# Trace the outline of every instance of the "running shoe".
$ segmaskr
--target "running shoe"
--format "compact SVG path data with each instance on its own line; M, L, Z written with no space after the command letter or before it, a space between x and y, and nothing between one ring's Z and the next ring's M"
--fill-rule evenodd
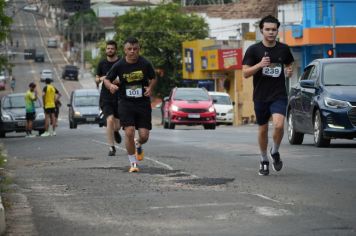
M130 173L135 172L139 172L139 169L137 163L132 163L130 168L128 172Z
M135 139L135 143L136 153L135 151L136 158L138 161L142 161L144 158L144 153L141 143L140 145L137 139Z
M260 162L259 176L260 175L265 176L269 175L269 162L267 161L264 161Z
M280 156L279 152L277 152L273 154L271 153L272 149L270 151L271 158L273 159L272 169L273 167L274 171L280 171L282 169L283 165L283 163L280 157Z
M34 134L29 134L24 137L31 138L36 137L36 135Z
M47 131L43 133L42 132L41 137L46 137L50 136L50 133Z
M51 136L56 136L56 131L53 131L51 134Z
M114 136L116 143L120 144L122 140L121 136L119 132L120 131L114 131Z
M114 146L113 146L109 148L109 151L108 156L115 156L116 152L116 150Z

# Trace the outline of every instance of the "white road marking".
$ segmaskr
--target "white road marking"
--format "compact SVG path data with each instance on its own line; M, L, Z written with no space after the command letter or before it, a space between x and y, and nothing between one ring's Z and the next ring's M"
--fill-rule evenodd
M256 207L255 211L256 213L264 216L268 216L272 217L288 215L292 215L293 214L289 211L284 209L279 209L271 207Z
M209 207L214 207L229 206L246 205L243 203L232 202L230 203L218 203L214 202L216 203L207 203L193 204L177 205L159 206L150 207L148 208L152 210L167 209L177 209L192 208Z

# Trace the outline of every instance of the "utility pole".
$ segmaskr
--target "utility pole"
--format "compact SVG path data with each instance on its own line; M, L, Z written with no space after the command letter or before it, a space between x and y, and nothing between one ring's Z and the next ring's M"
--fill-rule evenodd
M84 37L83 20L83 16L81 11L80 15L81 29L81 77L83 80L84 76Z
M331 4L332 18L332 45L333 53L333 57L336 58L336 39L335 24L336 24L335 21L335 6L332 2Z

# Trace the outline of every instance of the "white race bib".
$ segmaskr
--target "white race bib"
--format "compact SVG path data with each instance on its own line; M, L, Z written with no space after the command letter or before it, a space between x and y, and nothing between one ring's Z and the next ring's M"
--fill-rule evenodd
M143 92L142 85L133 85L129 86L126 86L126 96L132 98L139 98L143 96Z
M273 63L269 66L268 67L264 67L262 70L262 74L270 77L279 77L282 71L282 66L281 64Z

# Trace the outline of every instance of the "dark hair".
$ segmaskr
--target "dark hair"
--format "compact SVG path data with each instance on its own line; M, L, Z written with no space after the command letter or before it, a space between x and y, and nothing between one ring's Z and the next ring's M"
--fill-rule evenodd
M139 44L139 42L137 38L133 37L128 37L124 42L124 46L126 43L133 44Z
M29 84L30 89L31 88L35 88L36 86L36 84L32 82Z
M46 84L50 84L52 81L52 79L48 78L46 78L45 81Z
M117 45L116 41L112 40L108 40L106 43L106 45L114 45L117 50Z
M273 23L277 24L277 29L279 28L280 24L279 20L273 16L272 15L268 15L268 16L263 17L259 23L259 27L262 31L264 24L265 23Z

